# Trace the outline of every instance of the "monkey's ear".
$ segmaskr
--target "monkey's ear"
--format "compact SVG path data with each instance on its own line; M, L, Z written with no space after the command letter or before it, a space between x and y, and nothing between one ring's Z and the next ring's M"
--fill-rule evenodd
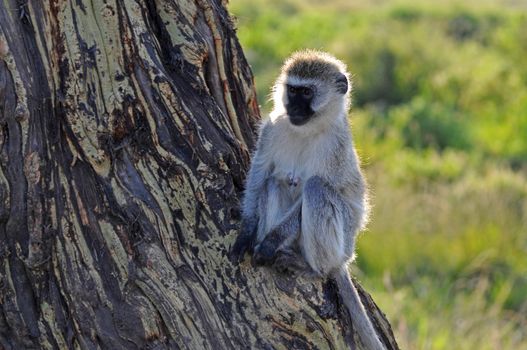
M339 74L336 79L335 83L336 85L336 90L340 93L345 95L348 90L348 81L347 77L343 74L339 73Z

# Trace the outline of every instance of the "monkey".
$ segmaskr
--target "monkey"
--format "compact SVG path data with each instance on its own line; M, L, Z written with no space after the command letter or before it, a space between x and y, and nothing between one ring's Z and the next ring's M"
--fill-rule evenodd
M355 237L365 227L369 213L369 203L366 182L361 171L359 161L349 129L347 115L350 104L351 80L345 64L328 53L312 50L303 50L295 53L286 60L272 90L274 107L267 120L261 125L258 138L248 174L242 204L242 216L240 232L231 250L231 258L239 263L247 252L253 252L253 262L259 265L269 265L283 272L287 271L320 278L330 277L336 280L339 292L364 345L370 350L385 349L369 319L347 269L347 265L355 259Z

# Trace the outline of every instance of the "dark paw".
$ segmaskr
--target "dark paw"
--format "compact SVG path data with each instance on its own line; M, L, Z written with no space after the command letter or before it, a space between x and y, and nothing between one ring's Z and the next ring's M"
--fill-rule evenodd
M276 258L273 265L274 269L279 272L284 274L291 275L296 275L299 271L292 260L290 255L288 254L280 253Z
M279 273L288 274L294 273L293 272L293 270L292 270L290 265L288 256L284 254L278 254L278 255L273 265L273 266Z
M265 240L256 247L253 256L253 262L257 265L271 265L274 260L276 256L276 250L273 244L269 240Z
M243 219L241 225L240 232L232 248L228 255L231 262L238 263L242 261L246 252L250 252L252 251L256 236L257 223L257 219Z
M290 276L295 276L300 272L298 271L293 269L289 266L284 265L279 263L277 265L276 261L274 265L273 263L273 267L278 273Z
M251 237L240 235L238 237L229 254L229 258L231 262L236 263L238 263L242 261L246 252L250 252L252 248L252 241Z
M273 266L278 272L289 275L296 276L302 275L307 268L308 268L302 256L288 251L283 251L278 254L274 263Z

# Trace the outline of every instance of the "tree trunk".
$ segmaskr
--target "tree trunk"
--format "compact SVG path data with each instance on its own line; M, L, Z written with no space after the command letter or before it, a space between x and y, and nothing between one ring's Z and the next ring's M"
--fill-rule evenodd
M251 73L237 40L223 2L199 0L145 1L119 0L1 0L0 9L0 349L240 349L244 348L279 349L324 349L361 348L332 282L295 280L249 264L233 267L226 255L235 238L239 217L239 201L259 113ZM366 293L360 293L387 348L398 348L387 321Z

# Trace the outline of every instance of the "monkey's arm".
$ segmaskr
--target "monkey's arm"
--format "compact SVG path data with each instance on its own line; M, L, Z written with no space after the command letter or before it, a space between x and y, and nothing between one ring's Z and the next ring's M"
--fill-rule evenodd
M266 181L270 174L270 167L264 156L264 148L267 141L267 136L269 127L266 124L261 131L256 148L247 177L246 184L242 206L242 218L240 232L231 250L230 255L231 260L238 262L242 260L246 252L252 250L256 237L259 219L257 210L260 197L264 191Z

